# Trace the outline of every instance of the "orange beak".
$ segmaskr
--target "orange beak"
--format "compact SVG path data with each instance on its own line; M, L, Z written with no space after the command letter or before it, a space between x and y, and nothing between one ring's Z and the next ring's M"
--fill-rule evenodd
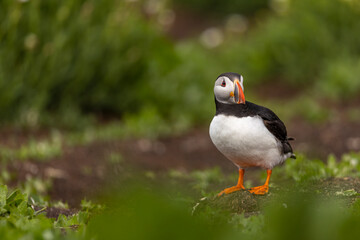
M243 91L243 90L239 81L239 80L236 79L234 82L235 87L234 92L235 102L239 104L241 104L239 103L245 104L245 97Z

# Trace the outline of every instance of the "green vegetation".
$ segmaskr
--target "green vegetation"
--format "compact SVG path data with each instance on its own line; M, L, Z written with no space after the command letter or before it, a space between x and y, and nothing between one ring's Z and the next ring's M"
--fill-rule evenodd
M89 202L84 201L82 204L82 210L68 217L60 214L57 219L45 217L46 207L36 210L35 210L37 206L30 202L27 194L17 190L9 193L6 185L0 185L0 233L3 240L18 239L70 239L76 236L80 237L84 227L88 222L92 214L98 212L102 207ZM64 235L64 231L68 231L68 235ZM76 229L78 231L71 231Z
M139 111L140 106L147 107L153 103L156 94L145 90L150 86L155 85L154 80L167 73L176 64L177 59L172 46L159 32L154 25L148 23L139 13L139 7L135 4L112 0L98 1L36 1L2 1L0 5L0 11L2 26L0 31L1 41L0 53L2 57L0 64L1 119L8 119L23 115L28 116L29 121L41 121L40 116L48 111L53 112L83 111L108 112L120 114L126 112L133 113Z
M233 33L224 28L224 40L220 46L212 49L203 46L195 38L172 43L161 30L156 20L161 14L161 8L155 7L147 20L141 13L141 9L151 6L144 2L132 2L109 0L99 2L90 0L62 1L7 1L0 3L0 19L2 23L0 30L0 53L2 57L0 64L0 118L4 121L32 127L45 125L83 129L95 122L94 113L120 117L126 128L130 128L135 135L156 135L183 131L192 126L208 122L213 110L212 82L219 73L227 71L241 72L245 77L246 94L250 99L254 99L253 89L261 84L276 81L302 88L298 101L302 101L307 96L316 96L315 103L309 103L311 107L322 97L338 100L348 100L355 96L360 88L357 80L359 65L358 56L360 52L358 34L360 30L360 7L356 1L322 0L315 2L295 0L291 1L272 1L270 5L275 10L265 18L251 18L259 23L245 34ZM246 1L236 1L240 10L245 9L257 12L269 3L265 1L253 2L258 7L242 6ZM304 110L301 114L312 120L327 119L326 114L309 114ZM197 5L203 6L202 1L192 1L189 7ZM233 1L227 1L221 7L234 6ZM169 3L159 2L159 6L172 7ZM206 5L213 10L217 8L207 1Z
M62 151L62 146L63 142L61 138L61 134L55 130L51 135L49 139L39 140L32 139L27 143L23 145L16 149L2 146L0 148L0 155L2 163L17 160L27 160L31 159L32 160L43 161L48 160L57 156L61 155Z
M332 236L331 239L341 239L354 236L359 233L355 226L359 223L360 201L360 183L358 178L350 178L359 174L360 154L347 154L337 163L331 155L326 164L301 157L294 161L288 160L283 167L275 170L269 195L263 196L254 196L245 191L238 192L220 197L215 197L215 191L219 191L219 185L229 184L236 179L224 178L219 169L196 171L187 175L172 171L169 175L179 183L186 177L190 186L198 192L202 189L207 189L206 197L198 201L192 196L180 189L159 188L155 178L146 180L151 182L142 187L130 186L126 190L109 192L110 199L106 200L106 207L87 201L82 201L80 211L67 215L60 214L57 219L47 218L45 214L52 204L48 202L39 205L22 190L9 191L5 184L0 186L0 232L3 239L18 239L22 238L35 239L115 239L119 236L129 239L157 239L167 236L171 236L176 239L197 239L201 236L211 239L225 238L230 239L237 237L248 239L258 238L263 239L287 239L295 234L300 240L306 237L317 239ZM34 193L39 195L43 194L34 188Z
M245 42L239 43L237 38L225 45L230 45L228 59L239 59L237 65L248 79L257 83L279 79L283 82L295 85L299 87L313 88L313 92L328 97L339 99L347 99L356 95L360 88L359 81L355 80L359 70L359 64L358 57L360 53L359 43L359 35L354 33L360 31L360 2L336 0L330 1L322 0L314 2L307 0L295 0L291 1L279 1L278 12L275 16L270 17L255 30L250 32Z
M350 153L342 156L342 158L337 161L335 157L332 155L329 156L326 163L320 160L314 160L308 161L303 155L297 156L297 160L287 162L281 172L277 172L279 175L276 177L288 179L291 178L296 181L316 180L324 178L329 178L334 177L338 178L349 177L360 177L360 153Z

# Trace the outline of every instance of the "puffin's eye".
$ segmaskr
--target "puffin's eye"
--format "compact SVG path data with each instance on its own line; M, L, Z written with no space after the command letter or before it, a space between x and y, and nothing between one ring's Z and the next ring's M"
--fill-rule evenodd
M221 86L224 87L226 86L226 82L227 81L223 80Z

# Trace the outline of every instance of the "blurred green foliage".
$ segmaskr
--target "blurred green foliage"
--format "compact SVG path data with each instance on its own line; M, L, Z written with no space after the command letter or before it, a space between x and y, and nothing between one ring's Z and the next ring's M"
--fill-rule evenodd
M212 196L202 199L194 206L194 199L178 188L168 188L164 186L143 184L139 183L119 189L109 189L108 198L102 199L106 206L83 200L79 212L69 216L59 215L58 219L50 219L45 217L46 207L34 211L34 195L41 194L42 188L30 180L29 186L31 199L25 190L8 191L6 185L0 185L0 232L3 239L72 239L76 240L85 239L116 239L120 237L126 239L161 239L170 237L174 239L197 239L201 238L214 239L232 239L236 238L247 239L342 239L353 238L359 234L357 226L360 222L360 213L359 188L349 189L349 181L341 178L335 185L331 185L332 181L327 185L322 181L330 177L358 176L360 161L360 154L351 153L343 156L341 160L337 163L334 157L330 156L327 163L322 163L299 156L297 160L286 161L282 175L274 173L274 181L287 180L291 183L280 187L272 187L273 191L267 196L256 196L246 193L250 199L234 199L236 194L229 195L227 205L243 204L251 200L255 206L245 205L248 209L245 213L237 214L220 207L215 208L210 205L203 207L203 202L210 198L219 199ZM217 169L202 172L198 171L189 174L189 178L199 183L195 186L198 190L201 186L205 188L217 181L223 182L224 175ZM182 178L181 173L171 172L172 177ZM264 201L263 205L257 205L257 201ZM49 206L46 202L40 206ZM224 196L220 199L226 200Z
M2 57L0 61L0 116L2 120L13 120L17 123L33 126L40 124L53 125L75 125L80 128L92 121L81 118L84 113L99 113L122 116L126 125L143 135L149 132L165 132L180 131L187 128L192 124L202 122L207 119L212 107L211 81L221 70L216 68L206 71L205 66L210 63L216 53L206 53L201 46L192 44L180 44L176 46L166 39L152 19L146 19L141 10L145 4L142 0L138 2L113 0L95 1L91 0L61 1L9 1L0 2L0 53Z
M156 97L156 93L146 90L156 83L152 82L167 73L178 61L171 44L159 33L154 24L150 24L139 13L139 6L135 3L112 0L96 1L90 0L42 1L38 0L30 1L15 1L7 0L0 3L0 19L1 23L0 38L0 52L1 56L0 69L0 117L4 119L24 114L28 118L36 118L45 111L63 111L74 110L107 112L120 114L124 112L135 112L142 108L151 104Z
M264 229L265 229L266 239L339 239L355 237L360 231L355 226L360 223L360 218L344 207L342 201L327 201L325 202L321 199L300 193L294 195L286 196L281 202L272 204L266 209Z
M352 53L351 56L345 56L341 58L332 60L327 63L324 70L320 73L319 82L315 86L325 95L335 100L348 100L355 96L358 96L360 88L360 81L358 77L360 74L360 68L359 51L357 54Z
M1 163L5 163L16 160L30 160L45 161L53 158L62 154L63 141L60 133L56 131L53 131L49 139L37 140L33 139L29 140L29 142L22 145L16 149L3 146L0 146L0 153Z
M312 93L337 99L346 99L356 96L360 89L358 78L359 71L360 41L360 17L360 5L358 1L326 0L313 1L307 0L291 0L287 1L273 1L278 3L274 9L276 14L263 21L255 30L250 32L246 40L240 43L236 39L227 43L228 47L227 59L238 59L238 67L248 79L254 83L271 82L275 79L301 87L314 88Z
M178 2L154 1L86 0L42 1L38 0L26 1L5 0L0 2L0 120L32 126L44 124L51 126L55 124L83 128L94 122L94 117L83 117L88 114L98 113L108 116L120 116L125 125L115 127L122 133L121 127L129 128L134 135L156 136L160 133L176 133L195 125L209 121L214 111L212 88L214 79L222 72L232 71L244 74L246 92L261 84L276 81L300 87L310 95L323 96L337 100L350 99L359 93L360 85L357 78L359 74L360 8L358 1L331 0L321 0L314 2L308 0L268 1L184 1L183 4L193 8L211 9L225 14L229 13L256 12L271 5L273 13L252 19L258 24L250 24L251 28L246 34L221 31L223 40L218 47L209 48L194 38L179 42L171 42L162 31L158 17L146 11L151 5L156 10L158 5L172 3L176 6ZM311 120L323 121L329 114L310 102L306 105L299 101L301 113Z
M340 178L347 177L360 177L360 153L349 153L343 155L338 162L334 155L330 155L325 163L323 161L315 159L316 160L310 160L302 155L298 155L296 160L287 160L283 168L281 173L276 174L275 178L277 177L281 179L292 179L296 181L300 181L318 180L324 178L336 177Z
M325 201L308 193L294 192L290 194L283 193L281 197L265 206L262 211L250 216L232 214L223 210L210 208L204 209L202 213L191 216L187 210L187 206L175 199L170 198L166 192L150 191L139 188L124 195L110 204L109 211L93 219L88 226L86 239L116 239L120 236L125 239L160 239L170 237L174 239L197 239L201 238L212 239L233 239L237 238L246 239L341 239L357 236L359 232L356 226L360 221L358 213L360 204L356 201L350 208L346 208L343 201L334 199Z
M135 188L134 190L119 199L112 201L108 211L91 221L89 225L86 239L118 239L120 235L124 239L164 239L168 238L175 239L196 239L203 238L210 239L227 238L226 228L221 227L222 224L216 228L210 228L206 221L192 218L190 214L186 209L187 206L176 200L170 201L166 195L160 191L151 192L140 188Z

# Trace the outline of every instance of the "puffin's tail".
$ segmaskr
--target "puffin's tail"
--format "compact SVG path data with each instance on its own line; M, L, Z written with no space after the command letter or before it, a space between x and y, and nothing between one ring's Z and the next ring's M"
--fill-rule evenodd
M290 141L292 141L296 139L292 137L287 137L285 142L283 142L284 153L290 153L292 154L288 157L291 158L296 159L296 155L294 154L291 146L289 142Z

